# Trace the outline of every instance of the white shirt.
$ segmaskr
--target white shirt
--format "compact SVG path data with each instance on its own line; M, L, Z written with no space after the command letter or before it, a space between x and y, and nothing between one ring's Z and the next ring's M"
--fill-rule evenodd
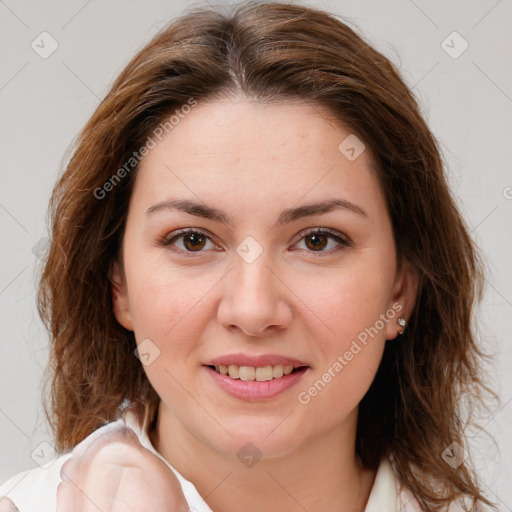
M61 481L60 474L61 467L73 453L69 452L55 459L43 467L38 467L15 475L0 486L0 496L8 496L18 508L20 512L56 512L56 493L58 485ZM374 483L364 512L423 512L417 501L409 490L402 487L395 476L391 460L383 458L379 466ZM155 450L151 443L146 431L145 424L141 429L134 414L128 410L125 418L106 424L92 433L77 446L82 446L89 443L108 429L112 429L125 424L134 430L142 445L164 461L174 473L182 486L183 492L191 510L195 512L213 512L201 497L192 482L188 481Z

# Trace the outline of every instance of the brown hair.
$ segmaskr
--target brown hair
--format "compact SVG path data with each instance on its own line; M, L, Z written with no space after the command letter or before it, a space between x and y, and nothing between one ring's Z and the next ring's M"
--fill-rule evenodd
M395 66L339 19L320 10L295 4L243 2L226 13L220 9L196 8L169 24L130 61L78 136L73 155L53 191L49 211L52 228L51 245L40 279L38 309L52 340L47 384L52 381L45 412L56 437L58 451L70 449L102 424L115 418L121 403L126 399L141 406L147 423L153 426L159 400L134 353L136 346L134 334L119 325L112 312L110 271L119 258L127 211L138 163L130 160L169 115L193 101L237 94L264 102L296 99L322 106L360 138L368 147L390 211L399 261L410 260L420 276L416 305L404 335L388 343L375 380L360 404L356 451L365 466L375 468L382 456L392 455L401 481L411 489L426 511L437 510L465 494L473 500L473 506L490 503L482 494L467 461L452 469L440 456L453 441L464 447L462 399L469 397L482 406L484 390L496 397L481 378L481 358L487 358L476 343L473 309L481 299L484 273L482 260L448 188L438 144L422 117L417 103Z

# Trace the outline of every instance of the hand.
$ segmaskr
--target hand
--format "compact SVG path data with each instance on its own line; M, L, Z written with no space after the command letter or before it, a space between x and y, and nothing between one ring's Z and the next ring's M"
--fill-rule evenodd
M93 440L89 446L81 450L74 450L72 455L61 468L61 477L63 482L59 484L57 491L57 512L125 512L141 512L158 510L164 512L188 512L189 507L177 478L170 468L154 454L142 446L136 434L129 427L123 426L107 432Z
M19 512L19 510L14 504L8 497L3 496L1 497L0 498L0 512Z

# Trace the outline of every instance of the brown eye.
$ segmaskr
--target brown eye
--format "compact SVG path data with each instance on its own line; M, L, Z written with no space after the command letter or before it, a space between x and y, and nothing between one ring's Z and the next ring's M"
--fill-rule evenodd
M329 237L319 234L313 234L305 237L306 243L308 247L308 248L316 250L317 249L323 249L327 246ZM311 242L309 245L306 240L310 240Z
M205 244L205 238L202 234L196 233L191 233L183 236L184 246L188 249L192 251L203 248Z
M174 236L163 241L163 245L166 246L172 245L177 247L185 252L205 252L203 251L208 241L213 245L209 237L203 232L193 229L186 229L188 230L183 230ZM181 247L176 242L182 238Z
M336 233L327 230L313 229L303 233L303 237L304 243L309 252L314 252L330 254L331 253L344 248L352 246L351 241L342 237ZM333 240L339 245L330 250L325 250L329 244L329 240Z

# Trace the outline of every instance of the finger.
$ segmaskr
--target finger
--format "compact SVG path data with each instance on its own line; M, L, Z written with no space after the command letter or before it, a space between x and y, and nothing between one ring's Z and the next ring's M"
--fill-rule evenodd
M74 453L78 452L82 453L93 445L100 445L105 442L110 442L114 440L132 442L136 445L140 444L138 437L132 429L123 423L116 423L107 425L94 432L83 441L77 445L73 451Z
M95 444L90 446L81 460L81 464L87 464L94 460L95 463L103 463L107 462L116 463L116 465L129 467L140 463L146 450L139 441L135 433L131 429L111 431L104 438L96 440Z
M98 504L81 489L72 482L61 482L57 488L57 505L56 512L96 512L110 510L103 506L98 506Z
M12 502L10 498L3 496L4 497L0 497L0 512L20 512L16 505Z
M60 473L62 481L58 489L61 511L66 512L74 511L87 512L96 512L110 510L112 500L118 490L123 470L122 466L123 458L129 461L134 457L125 456L127 450L134 453L133 448L125 442L104 442L92 453L87 451L81 455L74 454L62 465Z
M61 468L60 475L62 481L57 488L57 498L58 510L55 512L65 512L76 511L85 512L90 509L86 505L88 501L85 493L83 487L88 484L81 473L82 469L82 465L79 457L73 456L65 462Z
M102 442L103 443L112 443L116 442L129 444L136 448L141 448L142 446L138 437L136 433L129 427L125 425L122 425L118 427L107 432L98 440L98 444Z
M95 458L97 454L107 446L125 447L124 452L129 453L128 446L138 451L144 449L138 437L132 429L123 424L111 429L106 429L103 433L84 445L78 445L73 451L73 457L77 463L83 463L91 460Z
M62 466L60 472L60 477L63 482L72 483L76 482L78 480L79 468L79 458L71 456Z
M56 512L68 512L72 510L77 511L79 510L79 504L78 499L79 497L76 492L76 487L72 483L66 482L61 482L57 488L57 505Z
M134 431L130 427L122 426L106 432L89 443L82 445L77 445L68 459L61 468L60 477L63 482L71 482L80 487L91 463L96 460L98 454L102 452L102 459L108 459L121 465L123 460L130 462L134 454L144 449ZM112 454L111 458L108 454Z

